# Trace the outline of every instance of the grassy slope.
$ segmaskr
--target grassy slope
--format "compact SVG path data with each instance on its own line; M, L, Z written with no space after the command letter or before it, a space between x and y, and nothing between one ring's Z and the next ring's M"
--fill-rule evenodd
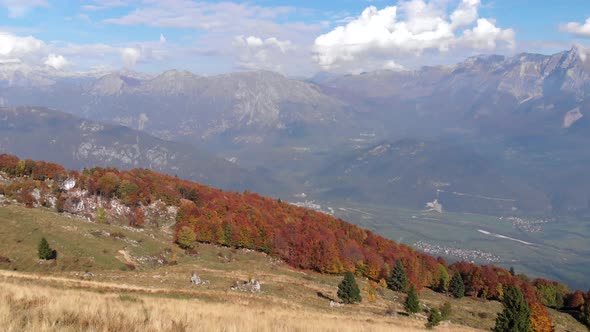
M0 255L9 257L13 262L0 264L0 269L19 271L15 272L0 272L0 289L14 289L16 298L23 292L32 296L30 287L40 287L39 292L53 298L54 288L68 289L68 293L56 299L55 307L71 307L68 301L78 301L86 311L90 300L111 305L114 300L114 308L133 308L124 312L125 319L134 322L143 310L138 303L148 307L153 316L162 315L164 322L148 321L138 325L148 330L161 328L172 329L169 310L176 307L181 314L192 308L200 315L217 317L207 322L231 330L232 326L222 322L239 319L263 312L261 321L249 319L253 330L291 330L295 329L308 330L316 325L312 321L332 322L320 327L342 330L352 330L361 325L367 330L382 330L394 328L405 330L421 328L425 322L425 317L411 318L403 316L402 295L385 289L375 302L364 301L359 305L336 309L328 307L328 300L317 295L336 299L336 287L341 277L293 270L284 264L257 252L202 245L198 249L199 255L188 256L171 246L171 237L163 231L137 231L117 226L91 223L78 218L61 215L45 209L27 209L16 205L0 206ZM499 303L468 299L456 300L425 290L421 295L423 302L430 306L441 306L444 301L451 301L453 307L452 322L465 326L488 329L494 324L495 315L502 308ZM39 264L36 258L36 245L43 235L59 253L57 263ZM262 281L264 293L255 295L228 290L236 280L245 280L253 277ZM555 313L559 331L586 331L583 327L566 315ZM196 271L202 278L210 281L209 285L193 286L188 282L191 271ZM177 266L157 263L156 258L172 260L175 255L178 261ZM180 314L181 325L191 327L196 321ZM80 279L82 271L92 271L96 276L90 281ZM58 312L44 312L46 318L63 315ZM453 324L441 329L457 331L459 327ZM204 303L210 304L215 312L201 308ZM17 309L0 308L0 323L2 313ZM392 317L385 314L388 309L399 314ZM20 271L49 273L30 275ZM359 280L361 288L368 286L365 280ZM137 268L131 272L128 266L132 262ZM87 291L98 291L105 294L86 294ZM312 320L297 319L312 314ZM108 234L114 232L120 233L117 238ZM127 299L133 303L121 305ZM129 254L126 259L121 250Z

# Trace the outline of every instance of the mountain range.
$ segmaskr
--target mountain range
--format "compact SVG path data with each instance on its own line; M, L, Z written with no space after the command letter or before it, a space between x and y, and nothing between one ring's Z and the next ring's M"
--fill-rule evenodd
M82 118L124 126L167 140L172 140L200 146L245 168L269 170L273 177L291 185L292 192L303 192L313 199L352 199L420 208L437 198L447 209L503 215L509 213L585 216L590 210L590 193L585 189L590 181L584 166L590 159L590 151L587 147L590 61L581 47L574 47L570 50L551 55L521 53L511 57L491 55L473 57L455 65L418 68L414 70L388 70L352 75L321 73L308 80L291 79L273 72L243 72L207 77L173 69L158 75L121 72L60 75L0 65L0 103L6 106L43 106L61 110ZM383 155L366 157L378 150L386 151ZM459 192L467 195L449 195L444 192ZM416 155L399 155L407 150ZM486 198L507 198L494 201Z
M16 107L0 108L0 153L8 152L17 154L24 158L43 158L49 161L61 162L67 167L79 170L98 165L125 169L138 168L148 168L187 179L191 179L233 190L254 190L262 192L271 192L281 187L262 171L252 171L241 168L200 148L184 143L166 141L152 136L144 132L138 131L122 126L102 123L78 118L68 113L42 108Z

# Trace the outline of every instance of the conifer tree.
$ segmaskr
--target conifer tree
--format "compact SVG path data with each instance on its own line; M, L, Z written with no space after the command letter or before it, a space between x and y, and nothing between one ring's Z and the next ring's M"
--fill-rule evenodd
M430 329L436 326L438 326L443 319L441 314L439 310L434 308L433 308L430 312L427 323L426 322L426 327Z
M456 272L453 276L450 283L449 288L450 293L456 298L462 298L464 295L465 290L465 286L460 273Z
M413 314L419 312L420 308L420 306L418 296L415 289L413 284L408 292L404 305L405 308L408 313Z
M38 255L39 259L47 260L54 259L55 257L56 252L52 249L51 249L47 240L43 237L40 241L38 245Z
M352 303L361 302L362 299L360 294L360 290L352 272L349 271L344 274L344 278L339 285L337 294L340 299L345 303L352 304Z
M496 320L496 324L493 330L495 332L503 332L507 331L520 332L531 332L531 309L525 300L521 290L514 286L510 286L505 290L503 302L504 309L498 316Z
M405 292L407 289L407 278L405 270L400 260L397 260L396 265L392 271L391 276L387 282L389 288L395 291Z

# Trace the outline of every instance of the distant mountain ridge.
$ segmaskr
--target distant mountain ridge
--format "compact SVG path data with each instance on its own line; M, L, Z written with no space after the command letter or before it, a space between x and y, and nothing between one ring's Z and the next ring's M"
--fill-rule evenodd
M49 161L58 162L70 168L80 169L97 165L128 169L141 167L194 180L232 190L252 190L270 193L272 189L280 190L281 185L268 176L244 169L199 148L183 143L165 141L126 127L102 123L78 118L66 113L42 108L20 108L0 108L0 153L16 154L22 158L43 158Z
M147 131L160 137L169 139L206 140L213 136L230 135L229 141L236 143L244 142L257 143L264 141L270 132L281 132L299 124L330 125L342 117L342 103L337 100L323 94L317 86L304 82L290 79L272 72L245 72L207 77L195 75L187 71L170 70L154 77L144 78L139 75L129 76L124 73L113 73L79 82L58 81L53 85L33 86L10 86L0 94L5 105L43 105L95 120L105 121Z
M552 214L590 214L590 193L583 188L590 180L583 167L590 158L590 150L584 148L590 133L590 61L584 48L576 46L567 51L546 55L524 53L509 57L496 55L475 56L455 65L423 67L415 70L379 71L357 75L320 74L308 81L292 79L267 71L235 73L205 77L187 71L171 70L153 77L131 72L113 72L94 77L68 78L53 77L51 84L8 84L0 79L0 105L43 105L96 121L126 126L163 139L197 144L249 168L263 168L298 185L298 192L315 193L341 198L371 200L388 198L384 176L388 174L395 179L394 171L401 161L410 169L421 170L418 160L398 160L398 155L376 162L382 171L370 173L370 167L358 167L347 185L363 186L358 179L374 177L376 190L368 195L368 189L344 190L344 183L324 168L341 169L334 161L364 153L381 142L396 142L410 138L454 146L462 151L450 155L431 153L426 157L432 165L437 165L457 183L458 175L452 172L453 163L468 162L469 156L495 162L496 171L512 183L503 187L488 178L485 171L473 174L469 181L482 188L470 192L495 193L497 197L512 196L501 191L511 188L534 198L527 209ZM429 187L423 194L403 196L412 207L423 206L433 190ZM477 211L497 214L506 210L504 206L498 210L488 207ZM478 207L458 200L455 209ZM316 176L326 173L325 181Z

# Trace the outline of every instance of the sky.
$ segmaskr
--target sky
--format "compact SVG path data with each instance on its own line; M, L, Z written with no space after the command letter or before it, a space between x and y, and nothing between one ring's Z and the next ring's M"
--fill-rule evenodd
M590 0L322 0L199 1L187 0L0 0L0 63L43 67L59 71L81 71L125 69L153 73L174 69L182 69L205 75L247 70L270 70L293 76L308 76L321 71L351 73L385 69L399 70L415 68L426 65L453 64L477 54L495 54L512 55L522 52L549 54L569 49L574 45L590 45Z

